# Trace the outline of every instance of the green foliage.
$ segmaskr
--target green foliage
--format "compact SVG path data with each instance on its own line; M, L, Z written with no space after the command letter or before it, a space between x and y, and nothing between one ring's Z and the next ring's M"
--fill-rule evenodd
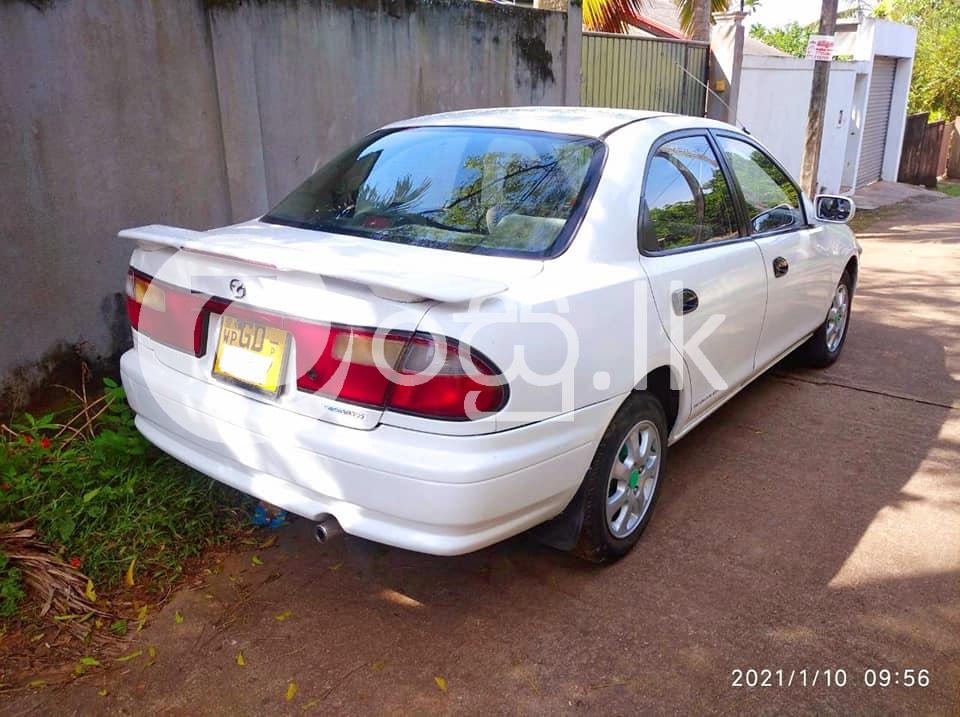
M0 619L13 617L16 613L19 605L25 596L20 577L20 571L11 565L8 556L0 551Z
M781 27L767 27L761 24L755 24L750 29L750 36L785 53L798 57L804 57L810 36L815 33L814 25L801 26L798 22L793 21Z
M700 0L675 0L678 10L681 27L688 35L693 36L695 31L695 7ZM719 13L728 11L733 3L729 0L709 0L709 8L708 17L712 17L713 13Z
M58 424L56 413L37 418L28 414L13 429L0 434L0 515L5 522L33 518L41 539L59 548L63 559L76 565L99 586L119 585L131 560L136 557L137 573L161 585L177 576L186 557L198 553L231 519L231 508L242 502L240 494L198 473L152 447L136 430L121 387L108 380L103 398L83 408L71 409L70 420ZM83 431L63 427L82 425L99 412L99 416Z
M960 197L960 183L955 183L947 181L938 181L937 190L952 197Z
M952 119L960 115L960 0L883 0L874 11L877 16L917 27L917 45L909 97L909 112L932 112L932 119Z

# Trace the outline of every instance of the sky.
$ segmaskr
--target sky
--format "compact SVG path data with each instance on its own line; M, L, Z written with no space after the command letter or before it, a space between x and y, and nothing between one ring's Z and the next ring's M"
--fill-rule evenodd
M768 26L780 26L792 21L798 21L802 25L819 19L821 0L761 0L760 6L746 21L748 25L758 23ZM838 9L842 10L856 4L850 0L840 0Z

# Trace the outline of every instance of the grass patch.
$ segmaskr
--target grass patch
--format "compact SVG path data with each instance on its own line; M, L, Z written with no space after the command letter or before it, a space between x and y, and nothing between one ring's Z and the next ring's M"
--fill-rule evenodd
M109 380L101 397L38 418L26 413L18 423L0 428L0 522L31 520L43 541L51 545L61 561L77 569L92 580L99 592L124 585L159 593L180 576L184 560L231 533L247 500L242 494L196 472L153 447L137 431L122 388ZM13 560L0 553L0 617L10 617L23 602L23 593Z
M936 190L953 197L960 197L960 182L955 182L939 181Z
M878 210L860 210L858 209L853 219L848 224L849 228L856 234L865 233L869 227L878 217Z

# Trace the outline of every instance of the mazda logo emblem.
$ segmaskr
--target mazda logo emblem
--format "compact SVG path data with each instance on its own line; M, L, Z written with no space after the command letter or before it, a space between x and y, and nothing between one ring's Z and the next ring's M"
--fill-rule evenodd
M232 295L237 299L243 299L246 295L246 289L243 283L240 279L235 278L230 281L229 286Z

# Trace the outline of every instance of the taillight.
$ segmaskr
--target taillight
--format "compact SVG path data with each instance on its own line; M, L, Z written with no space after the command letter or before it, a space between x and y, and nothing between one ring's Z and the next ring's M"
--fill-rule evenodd
M159 342L180 350L192 352L197 357L204 356L206 349L206 331L209 314L205 307L208 297L166 284L131 268L128 272L126 283L126 300L129 318L133 328Z
M390 333L380 334L368 329L322 325L288 320L285 326L293 331L297 348L297 386L301 390L376 408L385 408L426 417L454 420L465 420L498 410L505 402L506 388L497 370L484 358L449 339L422 334Z
M333 326L289 320L284 325L294 334L297 351L297 385L300 390L318 393L342 400L365 405L380 407L384 406L391 383L387 374L394 368L407 340L406 335L389 334L378 339L372 330Z
M430 417L460 420L472 418L499 410L505 402L506 388L502 378L492 364L477 353L448 338L418 335L412 337L399 367L399 371L389 398L388 407L394 410Z

